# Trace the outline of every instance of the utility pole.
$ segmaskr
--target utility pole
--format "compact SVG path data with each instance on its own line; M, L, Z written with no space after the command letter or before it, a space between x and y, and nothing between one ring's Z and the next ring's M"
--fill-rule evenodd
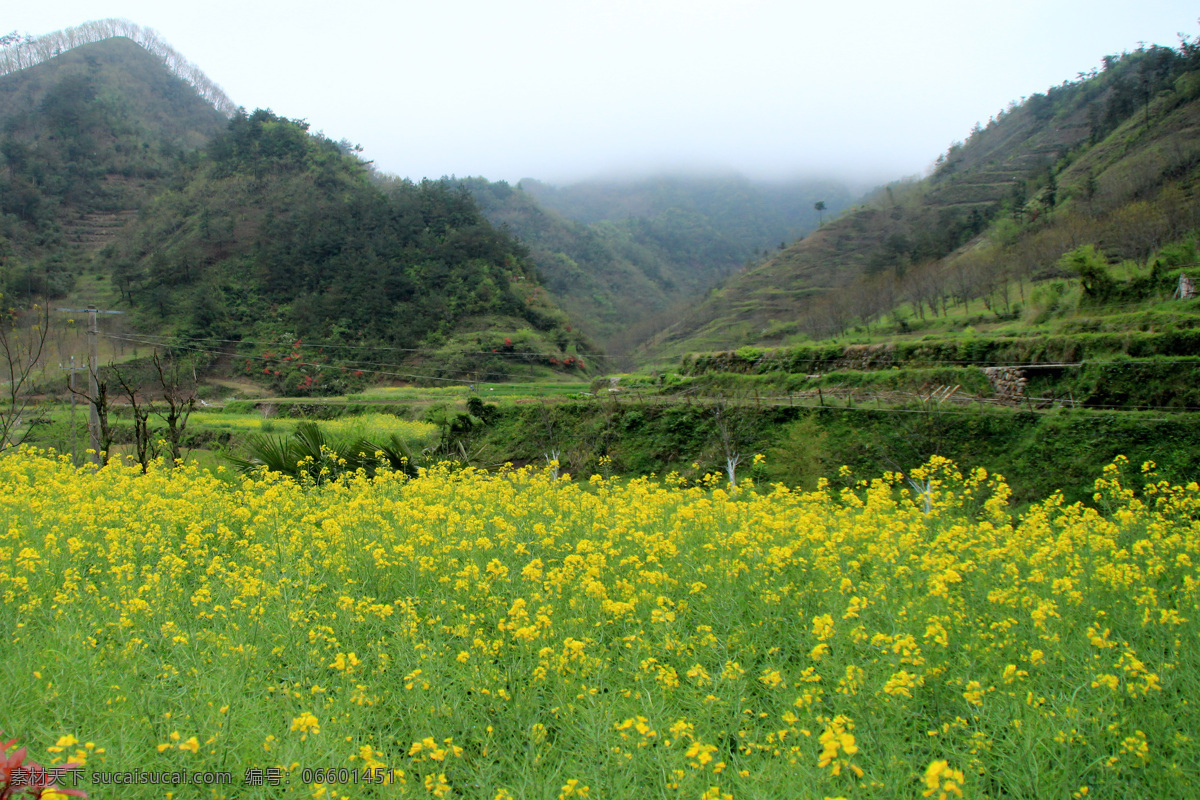
M95 401L98 396L98 312L94 307L89 307L87 311L89 319L88 335L89 351L89 397L94 400L89 405L89 438L94 460L97 465L101 464L99 419L97 405Z
M88 314L89 358L89 397L92 402L89 405L89 429L90 447L93 452L93 460L98 466L101 462L100 458L100 429L99 418L96 402L98 395L98 341L99 337L98 324L98 314L123 314L124 312L112 310L97 310L93 305L85 309L75 309L59 308L58 311Z
M71 354L69 367L59 367L69 372L69 386L71 397L70 427L72 440L71 451L73 463L76 463L78 452L77 432L75 424L76 416L76 388L75 373L82 370L82 367L77 367L75 363L75 356Z

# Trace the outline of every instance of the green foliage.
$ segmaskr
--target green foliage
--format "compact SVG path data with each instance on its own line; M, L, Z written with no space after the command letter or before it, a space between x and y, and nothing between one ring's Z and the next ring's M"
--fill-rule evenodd
M457 411L450 403L435 403L427 408L424 415L424 421L437 427L439 434L438 442L432 450L442 458L466 464L472 462L479 453L473 440L494 417L494 413L486 408L481 402L477 404L469 404L466 412ZM473 408L485 411L487 420L474 414Z
M227 459L243 474L249 475L264 469L318 485L325 484L362 469L370 475L380 469L389 469L416 476L417 460L409 446L399 434L393 434L383 442L373 443L364 439L332 439L316 422L306 421L298 424L289 436L251 435L244 444L245 455L226 455Z
M579 370L589 347L545 292L540 293L523 247L482 218L466 190L440 182L413 183L376 179L349 147L309 133L307 124L262 110L236 113L227 121L156 57L124 38L80 46L36 66L0 78L0 292L10 297L65 294L85 270L109 276L135 327L193 338L319 341L337 346L326 353L307 347L293 357L288 347L243 349L242 367L277 392L305 396L361 390L371 374L360 366L379 362L378 345L413 348L453 338L462 329L530 327L544 334L549 369Z
M1193 189L1200 172L1200 150L1192 133L1200 120L1200 104L1193 89L1200 65L1197 42L1184 39L1177 48L1153 47L1105 59L1105 69L1013 104L949 149L929 178L890 185L809 237L728 281L655 339L652 354L664 358L692 352L801 339L832 339L886 325L902 335L932 319L943 320L981 303L995 322L1019 320L1028 307L1028 284L1080 273L1087 307L1154 300L1173 289L1168 262L1154 268L1153 253L1186 240L1200 225ZM1067 309L1063 293L1051 298L1042 293L1028 318L1044 322ZM1152 267L1152 275L1135 274L1122 260Z
M483 424L489 424L494 422L499 412L499 408L496 404L483 402L483 399L477 396L471 396L467 402L467 409L470 416L480 419Z
M225 120L151 54L126 39L112 39L78 47L36 66L0 77L0 263L5 267L0 290L13 297L33 293L55 296L69 292L76 276L91 263L91 242L110 238L129 214L163 186L178 165L179 156L219 131Z
M1154 459L1163 475L1174 481L1190 481L1200 467L1200 415L1178 414L1169 419L1146 419L1136 413L1080 410L1061 414L972 410L968 413L911 407L905 410L846 407L757 407L751 402L738 409L752 435L743 453L763 453L767 458L760 468L762 481L806 486L846 464L857 476L916 467L934 455L946 456L966 467L980 466L1006 477L1018 502L1026 503L1061 490L1067 502L1091 501L1093 475L1123 453L1135 464ZM630 475L677 473L685 481L723 470L718 431L713 424L711 408L701 405L593 402L557 403L555 437L563 470L578 476L613 472ZM474 439L485 463L543 463L547 440L542 412L532 404L501 406L494 421Z
M1064 255L1059 263L1064 270L1078 276L1083 292L1082 305L1097 306L1135 303L1169 295L1175 286L1180 270L1171 268L1197 263L1195 239L1187 239L1164 249L1158 257L1154 258L1149 273L1139 274L1135 264L1126 270L1135 273L1125 281L1117 280L1110 270L1114 266L1092 245L1085 245Z
M130 235L103 254L117 286L148 325L180 324L184 310L183 335L295 342L245 353L241 369L291 396L359 391L371 374L356 365L380 360L372 347L384 343L400 348L435 345L483 319L517 321L544 332L558 344L562 361L568 348L588 349L551 300L539 291L521 245L482 218L467 190L444 182L370 181L365 165L341 145L309 132L305 123L261 110L238 114L190 168L177 187L154 199ZM301 345L311 338L336 347L330 351Z
M1108 260L1091 245L1085 245L1063 256L1060 262L1062 268L1078 276L1080 280L1086 296L1092 303L1107 303L1115 296L1117 285L1108 272Z
M779 438L775 445L767 451L767 469L774 480L792 486L799 486L810 490L816 487L818 479L830 472L828 445L828 434L821 426L816 415L810 415L785 425L781 428Z
M413 449L399 434L393 434L385 440L373 444L375 458L393 471L402 473L412 477L416 477L419 469L419 461Z

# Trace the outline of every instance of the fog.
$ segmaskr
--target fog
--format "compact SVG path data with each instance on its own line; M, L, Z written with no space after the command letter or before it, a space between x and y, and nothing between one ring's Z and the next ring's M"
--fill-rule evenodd
M209 2L200 6L129 0L61 0L4 10L0 28L36 35L93 19L118 16L152 28L220 84L237 104L303 119L332 138L361 143L379 170L411 178L477 175L514 182L526 176L558 184L601 175L733 170L754 178L833 177L862 186L924 172L940 152L1011 102L1099 66L1101 57L1151 43L1176 45L1178 33L1199 34L1194 2L1017 2L982 4L942 1L811 3L794 0L459 0L336 5L310 2Z

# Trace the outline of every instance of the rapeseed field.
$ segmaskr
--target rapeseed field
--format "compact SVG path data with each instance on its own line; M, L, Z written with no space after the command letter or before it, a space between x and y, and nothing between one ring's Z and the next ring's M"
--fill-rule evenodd
M195 469L76 468L52 454L28 451L0 459L0 616L5 638L0 727L46 766L82 765L58 784L96 797L535 798L1063 798L1194 797L1200 794L1200 574L1200 486L1158 482L1152 467L1115 462L1097 482L1094 506L1067 505L1057 496L1015 514L1002 479L937 460L910 474L859 480L845 472L815 492L658 479L570 481L527 469L491 473L436 467L415 478L361 476L317 487L271 476L226 480ZM148 775L187 775L194 785L150 785ZM138 785L113 786L115 774L140 774Z

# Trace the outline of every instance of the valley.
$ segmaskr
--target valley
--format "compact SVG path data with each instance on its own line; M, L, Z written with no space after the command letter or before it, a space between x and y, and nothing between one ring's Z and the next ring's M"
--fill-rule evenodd
M151 30L109 19L39 37L0 36L0 627L5 633L2 795L94 796L112 771L226 776L204 796L354 798L856 797L1194 797L1199 783L1195 675L1200 674L1200 298L1200 40L1140 47L1009 106L938 156L927 173L859 192L838 179L669 173L562 183L447 177L414 181L379 172L357 146L265 108L246 110ZM127 786L129 797L162 797L159 787Z

